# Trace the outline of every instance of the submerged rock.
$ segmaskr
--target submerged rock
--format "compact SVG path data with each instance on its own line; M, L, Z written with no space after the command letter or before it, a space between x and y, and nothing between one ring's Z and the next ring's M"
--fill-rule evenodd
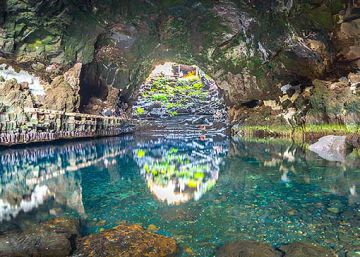
M246 240L242 241L237 241L225 244L223 247L219 248L216 254L217 257L273 257L280 256L280 254L273 249L269 244L253 241L249 241Z
M345 160L346 154L348 147L346 143L346 136L338 136L328 135L330 136L325 136L321 138L320 138L318 142L309 146L309 150L314 152L318 154L321 158L331 161L339 161L341 162Z
M72 252L75 238L79 235L79 224L77 220L62 218L56 218L43 223L38 226L30 228L28 230L20 232L16 231L7 233L0 236L0 257L21 257L25 256L40 257L62 257L69 256Z
M308 243L298 242L294 242L296 243L291 243L291 244L280 247L280 250L284 252L285 253L285 257L336 257L337 255L332 251L323 247L314 244Z
M126 225L122 224L112 229L106 230L100 233L87 236L81 239L78 244L78 253L80 256L93 257L111 256L116 257L139 257L143 256L154 257L166 257L175 256L178 250L176 240L152 233L145 230L140 225Z

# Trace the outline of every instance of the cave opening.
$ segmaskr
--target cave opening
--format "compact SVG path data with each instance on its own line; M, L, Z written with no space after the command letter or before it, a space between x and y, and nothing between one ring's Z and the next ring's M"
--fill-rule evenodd
M188 65L170 62L167 62L156 65L148 77L135 93L134 97L135 101L132 108L132 115L134 119L148 125L154 131L165 131L175 133L185 131L188 133L225 133L228 122L227 111L223 95L213 79L205 73L202 69L195 65Z

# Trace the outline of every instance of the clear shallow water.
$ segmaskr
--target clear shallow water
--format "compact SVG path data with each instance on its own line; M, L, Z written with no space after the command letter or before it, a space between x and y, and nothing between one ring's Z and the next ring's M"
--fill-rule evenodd
M249 239L269 242L275 246L296 241L312 241L334 249L340 253L359 248L360 200L359 196L360 172L360 160L351 158L345 163L327 162L314 154L288 144L273 144L253 143L210 138L204 141L193 138L172 139L123 137L80 142L4 150L0 152L0 233L8 230L27 227L34 223L57 216L72 216L81 218L84 233L95 233L124 221L158 229L157 233L174 237L183 248L189 248L198 256L212 256L217 247L229 241Z

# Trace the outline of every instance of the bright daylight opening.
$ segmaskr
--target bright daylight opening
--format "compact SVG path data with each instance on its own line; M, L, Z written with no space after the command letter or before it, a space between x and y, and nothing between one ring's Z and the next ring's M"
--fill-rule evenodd
M227 112L223 98L214 80L202 71L199 67L174 63L170 62L166 62L155 67L143 85L139 88L137 100L133 107L133 117L151 126L153 131L165 131L173 133L186 131L190 134L195 133L195 134L202 133L202 134L211 133L224 134L226 130L227 118Z

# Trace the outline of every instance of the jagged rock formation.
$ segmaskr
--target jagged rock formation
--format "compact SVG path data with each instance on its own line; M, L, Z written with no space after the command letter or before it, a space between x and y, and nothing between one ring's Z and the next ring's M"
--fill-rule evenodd
M133 93L149 73L154 64L164 61L174 61L187 64L197 64L216 80L217 84L223 91L234 122L243 125L252 125L252 118L267 125L278 124L290 124L297 127L305 123L359 123L359 106L358 83L358 72L360 63L359 28L360 17L358 1L305 1L301 2L287 1L232 1L228 0L212 1L170 1L160 0L112 1L89 0L73 1L68 0L54 1L7 1L0 5L0 47L2 56L13 61L22 68L40 76L52 86L50 92L57 94L66 91L69 99L60 103L49 97L49 105L58 108L72 108L94 113L104 108L121 108L130 110ZM80 97L77 89L66 86L57 87L54 78L63 74L77 62L83 64L81 71ZM347 98L340 103L341 111L337 108L317 108L323 106L332 105L332 92ZM324 86L331 91L329 97L316 98ZM327 85L346 81L341 77L347 77L346 85L333 87ZM237 113L248 113L247 117L239 118ZM45 67L53 71L48 74L43 72ZM328 82L320 83L317 79Z
M44 103L47 108L54 110L62 110L70 112L74 112L79 111L80 101L79 91L80 89L80 76L82 65L81 63L76 63L74 67L70 69L62 75L56 77L52 82L49 89L46 92L45 103Z

